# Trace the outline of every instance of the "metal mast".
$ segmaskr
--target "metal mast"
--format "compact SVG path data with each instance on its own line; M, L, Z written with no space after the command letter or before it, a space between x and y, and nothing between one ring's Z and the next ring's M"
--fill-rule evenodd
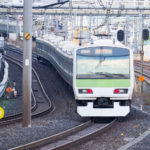
M31 91L32 73L32 54L32 1L30 0L24 0L24 18L23 16L24 21L23 30L24 34L23 47L23 102L22 106L23 110L23 119L22 126L25 127L31 127Z

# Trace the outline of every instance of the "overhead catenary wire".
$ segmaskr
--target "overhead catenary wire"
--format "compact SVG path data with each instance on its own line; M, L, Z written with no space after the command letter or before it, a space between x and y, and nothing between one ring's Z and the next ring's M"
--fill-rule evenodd
M41 6L34 6L31 8L36 9L43 9L41 8L46 9L53 8L53 7L58 5L59 8L59 4L61 6L62 5L68 2L69 2L69 0L65 0L65 1L55 3ZM0 8L23 8L23 6L8 6L0 4Z
M106 5L105 7L102 1L103 0L97 0L100 6L105 10L106 10L106 15L102 23L95 28L95 30L98 29L103 26L108 22L108 18L110 17L112 5L113 5L113 0L111 0L111 2L109 4L109 9Z

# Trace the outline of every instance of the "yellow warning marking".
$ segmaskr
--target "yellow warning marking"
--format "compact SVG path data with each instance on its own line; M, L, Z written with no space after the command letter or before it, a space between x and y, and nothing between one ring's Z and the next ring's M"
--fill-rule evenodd
M138 78L140 82L142 82L146 79L142 76L141 76Z
M1 120L4 116L4 110L1 106L0 108L0 118Z
M32 36L28 33L27 32L24 36L26 40L29 40L31 37Z

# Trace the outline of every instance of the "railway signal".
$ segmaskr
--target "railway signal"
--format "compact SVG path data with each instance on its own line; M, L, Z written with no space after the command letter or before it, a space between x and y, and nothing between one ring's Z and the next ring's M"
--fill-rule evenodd
M149 30L147 29L143 29L142 34L143 41L144 40L148 40L149 38Z
M124 39L124 31L123 30L119 30L117 33L117 37L118 41L123 41Z
M139 79L141 83L141 94L143 91L143 83L144 79L143 74L143 60L144 50L143 49L144 45L144 41L149 39L149 30L148 29L142 29L142 39L141 38L142 44L140 53L141 55L141 77ZM143 20L141 15L141 20L142 28L143 28Z

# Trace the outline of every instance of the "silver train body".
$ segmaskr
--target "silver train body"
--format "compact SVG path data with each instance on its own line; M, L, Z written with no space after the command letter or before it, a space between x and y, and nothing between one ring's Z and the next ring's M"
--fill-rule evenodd
M23 35L23 25L21 23L15 24L17 23L8 23L8 24L5 22L0 21L0 32L3 33L7 34L8 32L8 34L11 33L17 33L18 35L18 36L22 37Z
M72 86L73 82L73 61L72 54L68 55L70 54L65 53L62 51L52 43L49 41L43 40L41 39L37 39L36 42L36 49L38 56L38 58L39 60L44 59L50 62L56 69L66 82Z
M0 52L3 53L4 51L4 37L0 37Z

